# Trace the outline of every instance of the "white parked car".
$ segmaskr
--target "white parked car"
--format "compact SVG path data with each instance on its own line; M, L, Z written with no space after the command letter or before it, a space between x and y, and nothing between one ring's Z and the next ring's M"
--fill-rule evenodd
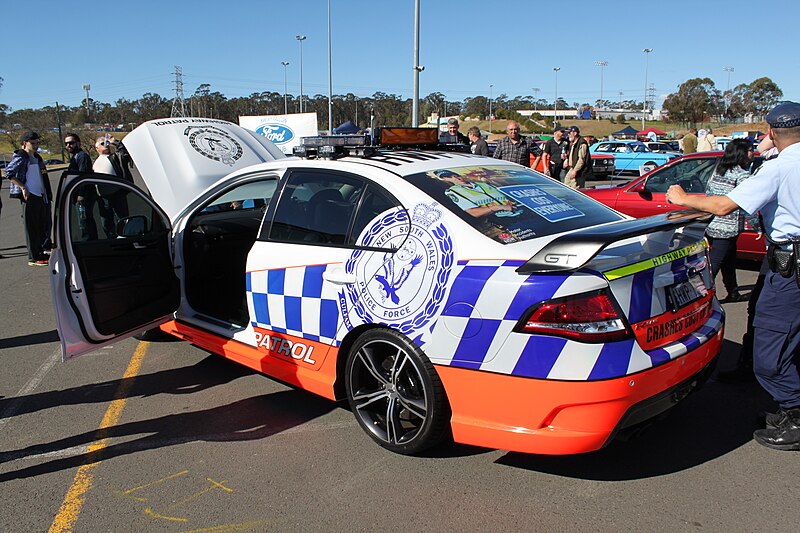
M121 179L102 174L64 175L56 198L55 245L50 262L59 333L66 358L93 351L118 339L158 326L168 333L285 382L334 400L347 398L362 429L379 444L398 453L417 453L449 436L457 442L525 452L563 454L592 451L668 409L703 382L713 368L723 337L723 314L714 296L699 213L675 213L638 220L630 219L584 195L517 164L466 154L411 149L390 151L362 145L331 147L342 138L312 139L305 144L324 158L285 157L270 141L236 125L219 120L182 118L151 121L136 128L123 141L149 191ZM76 199L85 187L95 187L119 207L115 220L103 220L95 210L99 239L82 241Z

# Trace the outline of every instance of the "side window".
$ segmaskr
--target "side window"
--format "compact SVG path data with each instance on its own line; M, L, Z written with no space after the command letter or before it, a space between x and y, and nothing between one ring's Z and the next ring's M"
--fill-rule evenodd
M614 151L617 153L624 153L629 151L629 149L627 146L623 145L619 145L617 146L616 146Z
M208 203L204 208L199 211L203 214L231 211L244 211L257 212L256 215L260 220L260 214L268 205L277 187L277 179L245 183L232 189Z
M130 237L148 236L162 232L166 229L158 213L136 194L129 194L130 190L121 185L108 183L99 184L87 183L74 188L70 195L70 217L69 230L71 241L75 243L80 242L99 241Z
M389 210L402 207L399 203L389 197L373 185L369 185L365 193L364 197L359 206L354 226L351 234L352 236L351 241L355 243L369 222L379 215Z
M695 193L701 193L705 192L706 185L716 166L716 159L691 159L677 163L654 174L648 178L646 189L651 192L658 193L665 193L670 186L674 184L680 185L686 192Z
M356 203L364 190L364 183L357 179L340 174L321 171L301 171L292 173L289 177L276 209L269 236L270 240L286 242L332 244L349 244L348 237L355 210Z

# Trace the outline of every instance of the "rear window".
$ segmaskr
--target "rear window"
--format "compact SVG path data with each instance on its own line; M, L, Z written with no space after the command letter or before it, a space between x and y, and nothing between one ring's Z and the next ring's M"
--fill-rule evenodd
M497 166L476 166L444 169L409 175L406 179L485 235L501 243L512 243L619 220L621 216L603 205L590 199L584 195L553 180L523 167Z

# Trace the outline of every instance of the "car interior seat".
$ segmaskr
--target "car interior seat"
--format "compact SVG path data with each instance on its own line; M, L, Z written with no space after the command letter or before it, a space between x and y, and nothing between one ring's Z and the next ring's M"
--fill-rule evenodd
M314 194L310 199L308 205L308 213L310 217L311 230L303 240L310 242L343 243L345 238L350 216L350 204L345 201L340 191L336 189L324 189Z

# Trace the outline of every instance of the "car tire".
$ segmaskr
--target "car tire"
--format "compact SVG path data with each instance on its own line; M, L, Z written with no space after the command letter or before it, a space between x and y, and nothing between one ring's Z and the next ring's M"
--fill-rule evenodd
M655 166L653 167L657 167L659 166L656 162L652 161L647 161L649 162L645 163L646 166L651 165Z
M443 385L432 364L420 348L397 331L382 328L367 331L357 339L349 352L346 364L346 392L352 410L359 424L366 433L381 446L396 453L407 455L418 453L439 443L446 437L449 428L450 411Z

